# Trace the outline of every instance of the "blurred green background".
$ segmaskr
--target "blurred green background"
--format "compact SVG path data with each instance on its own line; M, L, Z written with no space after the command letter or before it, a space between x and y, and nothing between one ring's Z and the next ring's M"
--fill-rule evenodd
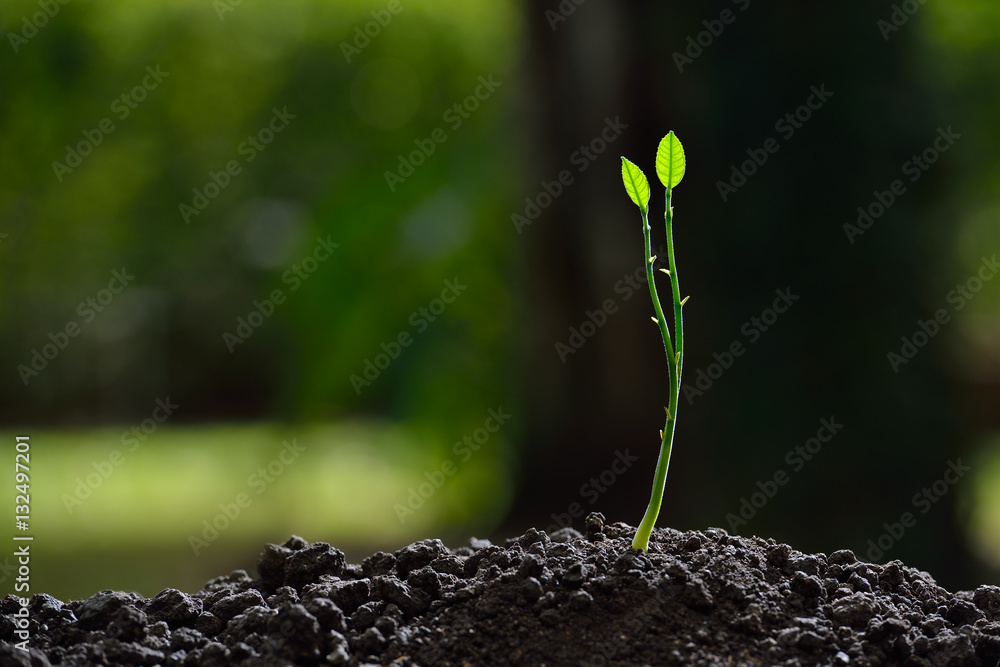
M77 598L107 587L152 595L167 586L196 591L207 579L252 565L263 544L295 534L336 544L353 559L431 536L456 546L472 535L503 539L529 527L580 526L587 510L635 524L646 506L666 397L666 368L644 285L624 278L642 266L640 223L620 184L620 154L652 174L654 145L671 128L687 148L688 172L675 194L675 242L686 307L685 386L699 390L684 399L660 525L761 534L810 552L852 548L864 559L901 559L954 588L1000 580L1000 285L992 259L1000 245L1000 69L1000 9L986 0L810 5L737 0L677 8L653 2L343 2L14 2L4 3L0 67L0 403L10 535L14 524L14 437L31 436L32 591ZM820 450L807 454L823 418L844 425ZM13 591L12 547L0 554L0 592ZM798 297L784 314L769 312L780 289ZM896 538L893 527L907 511L917 520ZM935 485L958 462L969 470ZM779 470L789 482L766 494ZM860 206L874 217L856 230ZM651 210L663 211L657 184Z

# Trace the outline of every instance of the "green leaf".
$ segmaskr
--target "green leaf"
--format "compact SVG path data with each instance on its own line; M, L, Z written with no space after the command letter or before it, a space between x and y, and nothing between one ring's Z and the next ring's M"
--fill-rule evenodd
M642 170L626 158L622 156L622 178L627 193L633 202L645 213L648 209L648 204L650 196L649 184L647 179Z
M683 147L672 130L661 141L658 147L656 157L656 170L661 183L669 190L676 186L684 176L686 163Z

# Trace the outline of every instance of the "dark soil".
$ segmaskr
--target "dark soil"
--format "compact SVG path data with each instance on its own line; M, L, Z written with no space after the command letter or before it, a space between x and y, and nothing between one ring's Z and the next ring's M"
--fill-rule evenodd
M689 532L655 530L648 555L629 548L634 529L622 523L606 525L600 513L586 519L586 535L565 528L551 535L532 529L502 546L474 538L469 546L450 550L438 540L419 541L391 554L379 551L356 566L330 545L293 537L282 545L268 545L258 559L258 579L240 570L213 580L193 596L168 588L150 600L133 593L102 591L85 600L64 603L42 593L30 600L30 655L13 647L18 599L10 595L0 603L0 664L6 665L459 665L819 665L990 666L1000 664L1000 588L985 585L972 592L948 593L927 574L894 561L883 565L859 562L851 551L808 555L771 540L731 536L721 529Z

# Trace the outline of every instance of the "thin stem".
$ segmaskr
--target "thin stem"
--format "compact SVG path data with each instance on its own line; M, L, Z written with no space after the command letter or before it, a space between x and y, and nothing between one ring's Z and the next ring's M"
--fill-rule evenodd
M674 355L672 341L658 297L654 280L653 259L651 252L650 227L648 223L648 210L641 210L643 225L643 232L645 248L645 264L648 286L656 315L657 323L660 329L668 359L672 359Z
M659 513L670 460L679 399L680 377L683 358L683 329L679 285L673 249L671 191L668 187L666 195L665 221L667 240L668 260L672 290L677 348L676 356L669 342L670 338L653 282L652 266L647 261L647 276L654 305L664 338L669 371L669 396L666 421L659 455L656 466L650 502L633 540L633 549L648 551L648 542ZM647 258L650 252L649 229L646 223L644 230Z
M677 344L675 363L676 377L671 379L673 392L677 395L675 399L679 398L680 383L683 361L683 350L684 346L682 308L682 303L679 286L679 281L676 270L672 233L672 217L673 211L671 203L672 191L667 188L665 207L665 222L669 268L671 277L674 311L674 320Z

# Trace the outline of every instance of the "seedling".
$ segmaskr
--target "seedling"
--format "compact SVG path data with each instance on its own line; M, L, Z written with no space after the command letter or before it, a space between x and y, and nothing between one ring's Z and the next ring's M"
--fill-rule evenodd
M671 204L672 189L680 182L685 172L684 148L671 130L660 142L657 150L655 164L657 176L666 189L665 198L665 221L669 269L659 269L668 275L672 289L673 317L676 336L672 338L656 290L653 268L656 257L651 254L650 227L648 222L649 182L640 168L622 156L622 177L627 194L640 209L645 249L645 260L647 280L655 314L651 319L659 326L667 358L669 377L669 394L665 426L660 433L661 447L655 470L650 502L636 532L632 545L634 549L648 551L648 542L659 512L670 459L679 397L683 358L683 332L682 307L689 297L681 299L673 249L672 228L673 210Z

